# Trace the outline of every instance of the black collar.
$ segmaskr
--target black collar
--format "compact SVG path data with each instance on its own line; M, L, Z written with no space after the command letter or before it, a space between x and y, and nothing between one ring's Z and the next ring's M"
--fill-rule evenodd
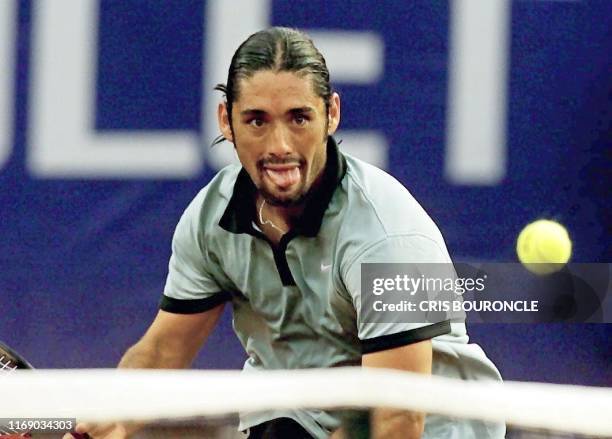
M327 160L321 183L316 190L310 192L307 196L304 212L290 232L293 236L299 234L310 237L316 236L321 226L324 214L335 191L343 178L346 171L346 160L338 148L334 139L330 135L327 146ZM257 235L252 225L255 219L255 197L257 190L245 169L241 168L234 186L233 194L219 223L222 228L233 233L247 233Z

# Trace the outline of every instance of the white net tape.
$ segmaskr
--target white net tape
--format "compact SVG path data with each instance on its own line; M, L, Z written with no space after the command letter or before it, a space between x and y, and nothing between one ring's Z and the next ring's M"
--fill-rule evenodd
M503 384L461 381L439 377L429 377L398 371L358 368L338 368L247 373L237 371L153 370L75 370L17 371L3 382L3 393L12 397L0 399L0 411L3 417L71 417L93 421L178 419L202 416L213 416L246 411L306 408L363 408L386 407L422 411L455 417L507 422L515 426L563 431L588 435L612 436L612 389L537 383L507 382Z

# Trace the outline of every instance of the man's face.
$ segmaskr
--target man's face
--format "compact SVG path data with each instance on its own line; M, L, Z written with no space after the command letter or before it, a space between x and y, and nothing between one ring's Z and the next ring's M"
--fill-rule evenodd
M338 94L332 97L328 115L323 99L314 92L311 76L288 72L276 72L266 70L255 73L251 78L242 79L239 84L239 98L232 104L232 133L225 104L219 104L219 124L224 137L234 143L240 161L263 197L271 204L285 206L293 205L302 200L324 168L326 159L326 137L334 133L339 122L340 104Z

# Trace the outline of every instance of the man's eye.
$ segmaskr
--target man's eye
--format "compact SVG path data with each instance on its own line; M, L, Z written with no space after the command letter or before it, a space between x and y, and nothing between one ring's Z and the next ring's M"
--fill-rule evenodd
M263 126L264 122L263 119L259 118L254 118L248 122L248 124L255 127L259 127Z
M294 120L297 125L303 125L308 121L307 117L299 114L294 116Z

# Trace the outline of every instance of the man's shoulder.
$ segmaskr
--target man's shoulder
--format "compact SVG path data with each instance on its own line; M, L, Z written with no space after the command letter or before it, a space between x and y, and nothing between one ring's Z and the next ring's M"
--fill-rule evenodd
M236 180L242 166L232 164L221 169L197 194L188 205L183 215L196 219L200 226L217 223L224 211L232 196Z
M432 219L423 207L403 184L384 170L346 154L347 170L344 185L346 192L348 208L361 218L371 216L387 234L406 234L413 233L438 235L439 231Z
M231 164L218 171L213 177L198 193L191 202L201 205L203 204L220 203L227 203L230 199L233 193L235 183L238 175L241 169L240 165Z

